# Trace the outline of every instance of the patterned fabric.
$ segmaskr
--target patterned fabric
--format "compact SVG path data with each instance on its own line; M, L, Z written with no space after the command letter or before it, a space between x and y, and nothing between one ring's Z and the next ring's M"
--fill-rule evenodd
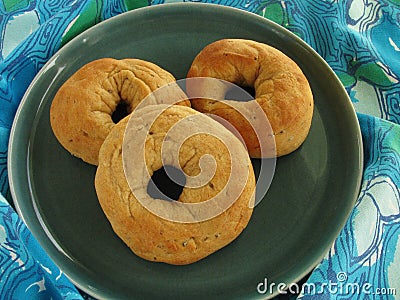
M81 299L81 295L40 247L32 235L5 199L0 194L0 215L1 219L0 226L0 262L1 266L0 281L0 294L2 299L71 299Z
M362 132L365 160L362 188L359 197L347 223L326 256L299 290L299 299L366 299L395 299L395 293L400 294L400 89L400 2L396 0L345 0L341 1L303 0L211 0L200 1L232 6L258 14L285 27L300 37L318 52L336 73L345 87L357 112ZM180 1L110 0L56 0L44 1L22 0L0 0L0 193L8 195L7 166L7 148L11 124L22 96L35 75L51 56L70 39L96 23L137 7ZM0 206L0 295L5 299L20 299L49 298L80 299L87 296L79 293L75 288L53 264L31 235L10 205L1 197Z

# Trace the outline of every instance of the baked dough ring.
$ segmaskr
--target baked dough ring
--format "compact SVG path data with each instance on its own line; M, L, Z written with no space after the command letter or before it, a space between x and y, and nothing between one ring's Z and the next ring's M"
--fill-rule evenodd
M243 144L230 132L215 120L188 107L173 105L163 111L152 125L145 141L145 164L150 176L157 170L162 169L161 149L166 133L176 124L185 118L196 116L193 126L205 128L212 126L231 140L234 148L245 158L239 161L244 172L231 176L235 185L242 185L241 193L235 202L219 215L200 222L176 222L157 215L147 209L131 190L125 175L130 172L123 168L122 147L129 116L125 118L114 127L102 146L99 155L99 163L95 178L95 186L100 204L114 231L138 256L151 261L180 265L192 263L205 257L232 242L247 225L253 211L255 191L255 179L251 161ZM216 159L216 171L210 181L201 187L188 188L186 184L177 201L158 200L150 197L150 202L166 210L173 208L178 204L199 203L210 199L220 193L227 182L231 172L232 163L229 152L225 144L211 134L204 133L191 136L185 140L179 149L179 164L186 176L196 176L200 173L199 161L202 156L209 154ZM141 119L146 121L151 114L159 110L160 105L150 105L135 111L135 120ZM133 174L143 189L146 189L143 170L138 167ZM135 134L129 142L135 147L140 144ZM163 150L166 157L171 155L169 148ZM229 196L223 195L230 201Z
M267 117L272 128L275 139L277 156L285 155L297 149L305 140L311 125L314 105L312 92L307 79L297 64L287 56L278 50L268 45L254 41L241 39L223 39L207 45L195 58L188 73L187 77L210 77L224 80L243 87L255 87L255 101L261 106ZM267 150L266 155L261 153L258 139L249 123L231 106L240 105L245 109L250 105L252 101L239 103L228 99L225 103L215 99L191 99L192 107L201 112L215 114L227 120L237 129L244 139L250 155L255 158L273 156ZM204 91L210 88L204 85ZM187 92L190 97L190 89Z
M50 111L50 118L51 126L56 137L61 144L65 148L72 154L93 165L98 165L98 152L104 140L115 124L111 117L113 113L122 102L126 104L128 113L132 112L141 101L150 93L164 85L175 82L175 78L168 72L160 67L150 62L137 59L126 59L118 60L110 58L103 58L88 63L71 76L59 89L53 100ZM190 106L190 101L184 101L178 104Z

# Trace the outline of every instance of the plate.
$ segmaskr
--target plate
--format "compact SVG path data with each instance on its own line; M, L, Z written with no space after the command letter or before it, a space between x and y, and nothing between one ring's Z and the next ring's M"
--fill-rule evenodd
M315 51L293 34L262 17L237 9L209 4L183 3L152 6L128 12L98 24L75 38L54 55L35 78L24 96L13 125L9 151L9 175L12 194L18 212L45 250L66 275L80 288L92 296L100 298L159 299L189 298L194 299L257 299L277 295L277 285L294 283L300 280L320 262L344 225L358 195L362 171L362 140L355 112L346 92L333 72ZM275 174L268 192L262 202L256 207L248 227L233 243L199 262L185 266L175 266L145 261L135 256L114 234L98 203L94 188L95 168L68 154L55 139L49 124L49 107L56 92L63 82L85 63L103 57L125 58L134 57L151 61L170 71L178 79L183 79L195 55L206 45L221 38L245 38L267 43L279 49L296 61L309 79L315 98L315 110L309 136L299 150L277 160Z

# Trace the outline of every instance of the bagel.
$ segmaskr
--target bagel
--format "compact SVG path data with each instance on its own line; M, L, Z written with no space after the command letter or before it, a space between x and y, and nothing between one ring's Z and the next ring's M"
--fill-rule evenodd
M170 73L153 63L138 59L125 59L119 60L111 58L103 58L88 63L75 72L60 88L53 99L50 110L50 121L53 132L60 144L72 154L93 165L98 165L98 152L104 140L117 121L113 119L113 114L119 106L126 106L126 114L131 113L141 101L144 98L155 90L164 85L175 82L175 78ZM178 104L190 106L190 101L183 101ZM184 92L176 90L177 93Z
M243 137L251 157L256 158L286 155L294 151L303 143L307 136L310 128L313 114L314 104L312 92L308 81L300 68L293 60L277 49L266 44L250 40L240 39L222 39L208 45L201 50L195 58L188 72L187 77L211 77L227 81L242 87L254 88L255 92L254 100L246 102L240 102L233 100L224 100L226 91L211 93L216 90L205 84L187 88L187 94L191 96L191 88L197 88L197 93L208 90L210 98L191 98L192 107L200 112L218 115L233 125ZM258 104L265 114L270 124L276 145L276 154L271 151L261 151L263 145L259 141L257 134L268 134L269 130L255 130L252 126L235 107L239 107L246 111L254 111L254 104Z
M149 261L160 262L176 265L190 264L204 258L232 242L248 224L253 211L255 192L255 176L249 156L243 144L228 130L221 124L204 114L200 113L189 107L173 105L168 107L160 105L150 105L136 110L129 122L129 116L114 126L102 145L99 156L99 163L95 177L95 187L99 202L114 231L125 244L138 256ZM209 181L197 187L188 187L188 180L176 201L161 200L146 193L149 177L168 164L181 169L185 176L194 178L201 173L202 157L210 155L215 159L215 170ZM197 133L183 139L182 145L174 138L167 138L170 132L183 121L187 121L190 128L197 128ZM174 149L179 149L175 163L169 160ZM132 159L143 159L143 169ZM148 124L150 119L155 121L146 129L143 124ZM123 163L131 164L133 170L128 170ZM226 143L209 132L216 132ZM145 142L137 138L144 132ZM189 216L187 220L177 220L183 215ZM237 199L233 196L237 186L241 186L237 191ZM142 143L145 155L139 154ZM180 134L186 131L181 129L175 131Z

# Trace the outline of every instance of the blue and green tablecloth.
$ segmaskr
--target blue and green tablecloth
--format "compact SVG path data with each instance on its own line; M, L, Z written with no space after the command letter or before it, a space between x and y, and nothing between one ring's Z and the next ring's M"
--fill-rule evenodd
M357 112L362 134L365 159L362 186L358 199L347 223L319 266L312 272L307 282L310 286L345 280L365 289L355 295L325 290L324 294L314 295L312 289L305 290L298 298L306 299L316 297L348 299L355 297L362 299L395 299L395 293L400 296L400 0L257 0L215 0L195 2L206 2L232 6L261 15L283 26L298 35L322 56L336 73L345 87ZM0 212L0 298L5 299L80 299L84 297L46 255L12 207L7 178L7 150L10 131L15 113L22 97L33 78L52 55L78 33L106 19L139 7L179 1L109 0L51 0L47 1L23 0L0 0Z

